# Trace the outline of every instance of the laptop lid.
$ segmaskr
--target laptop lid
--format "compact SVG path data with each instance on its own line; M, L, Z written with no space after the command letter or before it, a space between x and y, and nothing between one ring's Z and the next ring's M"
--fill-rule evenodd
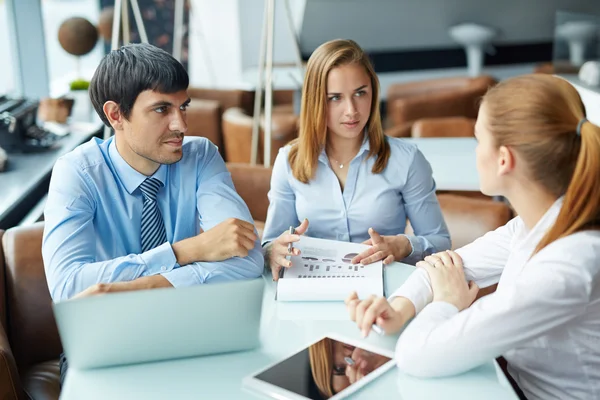
M260 346L259 333L264 283L262 278L252 280L238 281L174 289L170 288L117 293L65 301L54 304L54 312L64 350L71 368L84 369L171 359L252 349Z

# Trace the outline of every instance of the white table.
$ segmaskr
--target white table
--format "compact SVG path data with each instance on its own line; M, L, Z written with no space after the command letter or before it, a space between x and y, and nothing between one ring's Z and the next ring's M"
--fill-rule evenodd
M255 399L261 396L240 387L243 378L267 365L292 354L303 346L331 331L356 340L369 342L393 350L397 336L380 337L372 334L366 339L361 339L358 329L348 319L343 303L278 303L274 301L275 287L268 275L261 322L261 348L253 351L211 356L84 371L69 370L61 396L62 400L79 399L225 399ZM449 378L424 380L406 376L394 368L353 395L352 399L444 399L457 399L464 400L485 398L489 400L518 399L503 375L498 376L495 362L490 362L467 373ZM396 263L386 268L386 292L390 293L411 274L415 267ZM174 341L183 332L173 332Z
M53 147L43 151L26 153L8 153L8 163L6 171L0 173L0 187L2 191L0 198L0 229L7 229L18 224L20 220L35 204L46 193L52 169L57 159L93 137L101 128L101 123L86 123L78 122L71 125L71 133L56 143Z
M438 190L467 191L480 191L479 178L476 167L476 157L475 150L477 143L476 138L407 138L403 140L416 144L425 157L431 165Z

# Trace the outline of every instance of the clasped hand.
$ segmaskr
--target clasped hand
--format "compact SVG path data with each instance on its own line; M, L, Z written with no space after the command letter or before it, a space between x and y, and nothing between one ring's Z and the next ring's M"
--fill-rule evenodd
M222 261L234 257L248 257L249 251L254 248L257 237L254 231L254 227L251 223L235 218L230 218L208 230L192 237L173 244L173 248L177 261L181 265L186 265L195 262L211 262Z
M465 277L462 258L458 254L453 251L448 250L434 254L417 263L416 266L426 270L430 278L433 292L433 300L446 302L452 304L457 307L459 311L463 310L469 307L476 298L479 288L473 281L467 282Z

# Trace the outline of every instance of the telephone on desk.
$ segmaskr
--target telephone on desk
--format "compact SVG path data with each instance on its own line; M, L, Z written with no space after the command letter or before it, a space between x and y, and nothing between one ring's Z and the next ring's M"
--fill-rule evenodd
M0 146L8 152L30 152L43 150L49 148L63 137L39 127L36 123L39 102L37 101L0 96Z

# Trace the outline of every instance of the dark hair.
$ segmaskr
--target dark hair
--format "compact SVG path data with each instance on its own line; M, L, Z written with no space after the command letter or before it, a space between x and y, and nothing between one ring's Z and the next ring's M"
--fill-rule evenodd
M165 51L149 44L128 44L104 56L95 72L90 84L89 95L94 108L106 126L111 126L103 111L104 104L108 101L113 101L119 105L120 111L125 118L129 118L135 102L140 93L147 90L157 91L163 93L173 93L183 90L187 90L189 83L189 77L182 64Z

